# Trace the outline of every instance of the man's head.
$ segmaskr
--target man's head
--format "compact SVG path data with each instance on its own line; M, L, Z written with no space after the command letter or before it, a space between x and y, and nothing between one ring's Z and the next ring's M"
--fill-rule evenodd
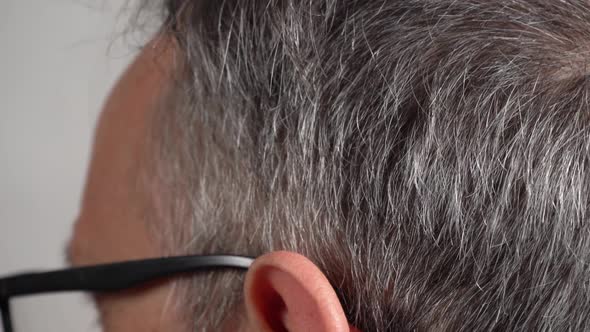
M265 327L279 331L348 330L355 326L363 331L458 330L585 330L590 328L590 87L587 70L590 5L583 1L374 1L260 1L256 0L200 1L165 1L167 17L160 34L147 46L114 91L100 120L84 203L72 245L73 261L78 264L177 254L230 253L260 257L245 275L239 272L218 272L166 281L152 287L98 300L106 327L114 331L140 327L167 330L259 330Z

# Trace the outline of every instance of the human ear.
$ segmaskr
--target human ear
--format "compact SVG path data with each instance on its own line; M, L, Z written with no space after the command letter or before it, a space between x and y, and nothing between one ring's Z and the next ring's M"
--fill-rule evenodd
M359 331L349 325L340 302L333 288L325 276L313 262L301 255L293 252L278 251L266 254L256 259L247 273L244 287L248 329L254 331L274 331L305 332L309 331L326 332L340 332Z

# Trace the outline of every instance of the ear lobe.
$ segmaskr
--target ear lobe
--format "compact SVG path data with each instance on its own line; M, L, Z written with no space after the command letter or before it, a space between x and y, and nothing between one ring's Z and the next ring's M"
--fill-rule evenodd
M316 265L304 256L292 252L280 251L270 253L257 258L247 273L244 292L249 326L255 331L311 331L342 332L357 331L350 327L338 298L330 283Z

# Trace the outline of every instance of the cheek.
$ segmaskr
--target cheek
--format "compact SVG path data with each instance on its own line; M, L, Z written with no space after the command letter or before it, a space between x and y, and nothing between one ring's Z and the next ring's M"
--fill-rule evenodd
M155 331L176 331L180 332L189 330L181 326L176 308L170 299L173 289L170 281L155 282L139 288L109 295L102 295L94 296L100 316L100 321L104 332Z

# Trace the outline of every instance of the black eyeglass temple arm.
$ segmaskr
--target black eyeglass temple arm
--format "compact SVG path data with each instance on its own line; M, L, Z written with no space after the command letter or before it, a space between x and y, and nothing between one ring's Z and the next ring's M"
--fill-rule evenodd
M3 331L6 332L13 332L11 317L9 304L8 299L0 299L0 309L2 321Z
M7 301L10 297L48 292L71 291L91 291L95 292L112 291L135 287L149 281L179 273L194 272L207 269L229 268L248 269L254 259L250 257L223 255L211 255L209 256L183 256L151 259L73 268L48 272L23 274L0 279L0 302Z

